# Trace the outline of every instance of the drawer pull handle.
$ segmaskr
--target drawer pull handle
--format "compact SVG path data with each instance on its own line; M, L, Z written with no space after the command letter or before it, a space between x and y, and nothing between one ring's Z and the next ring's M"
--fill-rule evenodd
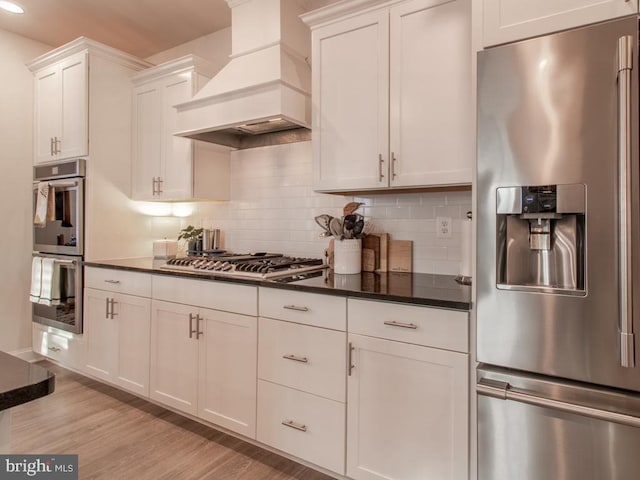
M107 283L116 284L120 284L120 281L119 280L115 280L107 279L108 280L103 280Z
M303 424L300 424L290 420L285 420L281 422L283 424L282 425L301 431L306 432L307 430L307 426Z
M293 354L289 354L287 355L283 355L283 357L281 358L307 364L309 361L308 357L303 357L297 356Z
M300 311L305 312L309 311L309 308L304 306L288 305L284 305L283 308L286 309Z
M53 346L51 346L47 348L49 349L47 350L50 350L54 352L60 352L61 350L61 348Z
M405 328L412 329L416 329L418 328L416 324L412 323L406 323L394 321L384 321L384 324L390 326Z

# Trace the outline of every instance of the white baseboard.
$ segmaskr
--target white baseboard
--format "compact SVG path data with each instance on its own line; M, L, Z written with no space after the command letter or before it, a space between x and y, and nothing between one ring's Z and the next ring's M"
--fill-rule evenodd
M27 361L31 363L42 360L43 357L34 352L31 348L25 348L21 349L8 352L8 353L21 359Z

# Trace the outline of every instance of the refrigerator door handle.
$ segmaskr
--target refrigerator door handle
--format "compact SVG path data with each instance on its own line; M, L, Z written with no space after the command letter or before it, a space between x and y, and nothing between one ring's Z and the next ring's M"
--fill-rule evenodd
M570 403L530 394L512 387L509 383L496 381L482 377L479 379L476 390L479 395L482 395L505 400L509 400L558 411L570 414L574 414L607 422L611 422L634 427L640 427L640 417L626 414L602 410L584 405Z
M618 175L618 185L619 271L620 292L619 297L620 323L619 327L620 341L620 365L631 369L635 366L632 300L631 233L631 174L631 94L632 81L631 72L633 65L633 36L627 35L618 39Z

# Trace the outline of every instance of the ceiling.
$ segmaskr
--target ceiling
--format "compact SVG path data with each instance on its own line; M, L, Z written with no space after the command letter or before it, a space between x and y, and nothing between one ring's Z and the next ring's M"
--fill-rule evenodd
M144 58L224 28L231 26L231 12L225 0L14 0L26 10L24 15L11 14L0 10L0 28L7 31L56 47L73 40L80 36L84 36L139 57Z

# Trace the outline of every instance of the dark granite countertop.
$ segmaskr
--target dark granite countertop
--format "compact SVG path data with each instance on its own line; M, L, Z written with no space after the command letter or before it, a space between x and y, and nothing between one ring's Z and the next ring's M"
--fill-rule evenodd
M87 261L83 264L91 267L110 268L189 278L195 278L268 287L386 301L390 301L461 310L469 310L471 305L471 286L456 283L454 276L422 273L400 273L392 272L382 273L364 272L359 275L338 275L327 269L312 278L285 283L275 280L263 280L235 277L221 276L164 270L159 267L165 264L166 260L155 260L151 258L134 258L100 261Z
M36 399L47 395L54 392L55 385L55 375L42 367L23 360L4 352L0 352L0 410L4 410Z

